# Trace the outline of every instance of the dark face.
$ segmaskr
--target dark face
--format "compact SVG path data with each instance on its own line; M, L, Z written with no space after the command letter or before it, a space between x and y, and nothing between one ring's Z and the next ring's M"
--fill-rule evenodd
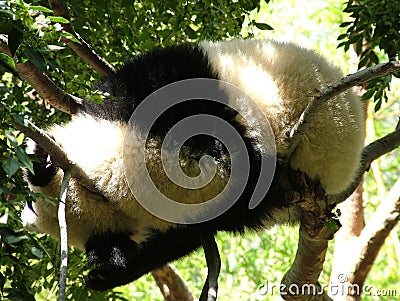
M139 278L143 275L153 270L161 267L170 262L189 254L201 245L200 239L200 235L195 235L193 229L189 231L187 228L178 228L162 233L156 230L149 240L139 245L130 239L128 234L124 233L105 233L97 235L92 235L86 243L86 254L88 258L89 265L91 269L88 276L87 285L89 289L101 291L107 290L133 281Z

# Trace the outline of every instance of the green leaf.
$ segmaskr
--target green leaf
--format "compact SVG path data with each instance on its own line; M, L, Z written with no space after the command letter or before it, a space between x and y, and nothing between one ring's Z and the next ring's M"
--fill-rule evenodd
M374 97L374 101L375 101L379 100L380 102L383 94L383 90L380 86L380 89L375 93Z
M9 234L3 235L3 239L9 244L16 244L22 241L23 240L29 239L29 237L28 236L24 234L18 235L20 233L16 233L12 234Z
M173 30L167 29L166 29L162 31L161 34L161 35L164 39L169 37L170 35L171 37L172 31Z
M34 64L40 71L45 72L47 68L46 69L46 64L43 56L38 50L30 47L29 48L28 46L26 50L30 58Z
M185 29L185 31L189 37L189 38L196 39L197 37L197 32L189 26Z
M6 18L13 18L15 14L13 11L7 8L3 8L0 1L0 16L1 14L5 15Z
M253 23L258 29L263 30L274 30L272 29L274 28L269 25L265 23L253 22Z
M75 300L88 300L88 292L86 288L84 287L78 287L71 289L73 298Z
M57 16L48 16L48 17L52 22L56 23L60 23L67 24L71 22L67 19L63 17Z
M5 132L7 138L11 145L14 149L17 156L19 160L24 166L28 168L28 170L34 174L33 165L33 164L28 156L18 144L15 136L12 132L8 131Z
M16 149L16 153L18 158L23 165L24 166L32 173L34 174L33 165L32 161L31 160L25 152L19 147L18 148L18 152Z
M15 68L15 63L13 59L7 55L3 53L0 53L0 60L4 61L5 63L14 68Z
M370 90L369 90L365 93L362 95L362 100L367 100L371 98L375 92L376 91L372 89Z
M33 255L39 259L42 259L43 257L43 253L40 249L36 247L32 247L30 250Z
M40 5L36 6L29 6L30 9L43 12L48 13L52 13L52 10L46 7L42 6L38 6Z
M337 49L338 48L342 47L348 44L347 40L346 42L342 42L337 45Z
M356 53L359 54L362 52L363 42L363 41L361 38L360 40L356 42Z
M59 34L62 36L72 41L81 45L81 42L73 35L72 34L65 31L63 31Z
M338 231L340 228L338 220L332 219L328 219L330 220L326 221L325 225L335 231Z
M3 168L4 170L10 178L13 176L18 169L20 165L19 161L14 157L10 156L5 159L3 163Z
M94 94L92 95L88 95L85 97L91 101L96 102L94 103L101 104L103 102L103 98L102 95L98 94Z
M14 56L17 50L23 41L23 34L14 26L13 26L10 33L8 37L8 45L12 56Z
M382 104L382 100L380 98L376 103L374 108L375 112L379 111L379 109L380 109Z
M141 28L143 26L146 19L146 17L143 13L142 15L139 15L136 20L135 23L135 27L137 28Z
M359 61L358 65L358 69L360 69L365 66L366 66L369 61L370 57L369 55L367 56L366 56L362 59Z
M6 130L5 133L7 138L11 145L12 146L15 148L16 147L18 147L18 145L15 135L10 131Z
M352 13L350 12L357 13L363 9L363 7L358 5L352 5L348 6L345 10L342 10L347 13Z
M346 27L352 24L354 22L345 22L341 23L339 27Z
M350 44L354 43L363 38L362 35L357 34L359 35L354 35L350 36L349 41Z

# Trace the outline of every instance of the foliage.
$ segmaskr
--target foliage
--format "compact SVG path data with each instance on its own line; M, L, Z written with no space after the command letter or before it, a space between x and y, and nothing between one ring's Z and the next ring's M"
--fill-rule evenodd
M338 37L339 40L343 40L337 47L344 47L346 51L355 44L355 51L361 57L357 68L367 67L379 63L383 54L390 60L398 60L400 52L400 21L399 17L400 13L400 0L369 0L359 1L349 0L344 12L349 13L352 20L341 24L341 27L347 28L347 31ZM366 87L366 92L363 96L364 101L373 97L375 103L375 110L378 111L382 104L382 100L388 101L387 92L390 88L390 84L392 80L392 74L378 79L370 81ZM400 78L400 73L394 75Z

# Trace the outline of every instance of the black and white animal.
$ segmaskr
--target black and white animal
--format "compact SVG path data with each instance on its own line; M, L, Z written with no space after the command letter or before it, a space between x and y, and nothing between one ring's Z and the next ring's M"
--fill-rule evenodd
M342 76L340 71L314 52L292 44L266 40L236 40L217 42L204 41L194 45L183 45L154 50L130 60L114 75L102 79L96 87L114 96L99 104L84 102L79 113L68 123L51 127L46 130L64 150L72 161L79 165L96 185L102 196L94 194L74 179L69 182L67 202L67 219L70 244L86 251L91 269L88 279L88 287L98 290L104 290L133 281L149 271L188 254L201 246L201 235L225 231L241 233L247 230L258 230L279 224L296 223L299 218L298 209L281 201L286 188L280 178L282 167L277 159L275 176L267 193L254 209L249 209L249 202L259 179L262 158L269 156L269 147L260 145L262 138L254 116L250 112L246 113L247 102L253 101L261 108L272 129L275 139L277 157L284 156L287 151L288 134L309 102L311 93L339 80ZM195 115L213 115L231 125L243 140L248 158L249 169L244 189L232 207L218 217L199 223L176 223L159 218L142 207L138 202L129 186L134 186L140 190L143 179L135 174L144 160L154 183L161 192L177 202L195 204L212 199L221 192L229 179L231 159L229 152L220 140L210 135L199 134L186 140L179 155L180 168L190 177L197 177L200 171L199 160L205 155L212 156L217 167L214 178L205 188L191 189L182 188L168 179L161 162L162 142L169 130L180 121ZM328 195L343 191L351 181L358 166L364 138L361 102L351 92L345 92L327 101L313 119L290 160L290 168L305 173L322 184ZM229 102L223 103L207 99L191 99L168 108L152 126L146 138L145 156L141 150L142 123L129 126L128 122L132 114L145 98L166 85L188 79L197 78L219 79L240 88L252 99L238 98L228 90L221 91ZM47 153L31 141L28 149L40 159L34 165L35 174L25 173L32 190L58 198L63 171L51 164ZM59 237L57 207L39 198L33 205L34 213L27 205L22 216L24 225L29 229ZM243 109L240 113L229 105L231 100L242 104ZM125 135L131 137L127 147L123 145ZM125 176L124 165L128 165L128 172ZM187 215L188 222L194 216ZM147 202L152 202L151 193Z

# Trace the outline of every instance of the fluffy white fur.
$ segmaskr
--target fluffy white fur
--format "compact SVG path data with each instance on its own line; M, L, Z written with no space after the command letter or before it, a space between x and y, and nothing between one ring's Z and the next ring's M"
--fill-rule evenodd
M311 93L315 90L320 90L344 77L339 69L330 64L323 58L312 51L290 44L267 40L234 40L227 42L202 42L201 45L211 62L211 66L221 80L231 83L245 91L263 110L269 121L275 136L277 153L284 154L287 148L285 141L288 134L311 99ZM335 193L345 189L351 180L358 165L359 158L364 141L363 118L361 101L350 92L346 92L329 100L322 106L320 111L315 115L307 133L302 139L291 161L293 167L303 171L313 178L319 178L327 193Z
M146 238L148 225L154 226L160 229L165 229L174 225L151 215L140 206L132 195L124 176L122 153L124 135L127 128L125 124L113 123L81 114L64 126L54 126L48 130L75 163L79 164L82 168L109 200L108 204L72 179L69 188L67 203L67 219L69 227L69 239L71 244L81 249L92 231L112 230L110 231L124 230L133 232L132 239L139 243ZM282 155L286 149L285 138L310 100L310 92L325 87L343 77L340 71L314 52L293 45L270 41L248 40L234 40L229 42L202 42L200 46L208 56L211 68L217 73L219 78L237 86L246 92L264 111L270 123L276 138L277 152ZM311 177L319 178L327 193L335 193L344 189L351 180L357 168L364 138L361 102L350 93L344 93L325 103L313 120L308 133L302 139L291 161L292 166L307 173ZM59 236L56 206L39 199L33 206L37 214L29 218L25 212L25 224L35 226L38 230L49 233L55 237ZM211 189L192 193L188 199L187 191L173 188L164 176L160 176L161 186L173 196L177 198L184 195L186 200L193 203L200 202L219 191L227 181L222 173L215 181ZM60 170L47 189L31 187L33 191L58 196L62 173ZM274 211L272 220L266 221L266 226L287 222L291 213L287 209ZM132 139L129 149L131 159L129 170L135 171L136 160L141 160L143 156L136 156L139 140L138 136L138 140ZM129 129L131 138L138 134L134 129ZM151 172L157 175L157 169ZM140 185L139 178L136 185Z

